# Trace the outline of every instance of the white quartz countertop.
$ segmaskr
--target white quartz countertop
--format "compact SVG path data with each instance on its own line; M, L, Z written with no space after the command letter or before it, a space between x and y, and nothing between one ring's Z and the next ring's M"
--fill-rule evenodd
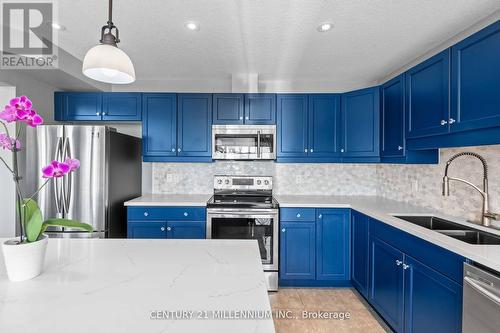
M148 194L125 202L124 205L127 206L201 206L205 207L212 194Z
M74 239L49 239L44 273L32 280L21 282L9 282L6 276L2 255L0 258L0 332L74 333L165 332L275 332L272 318L262 319L229 319L247 313L262 317L259 311L271 311L257 242L245 240L171 240L109 239L104 240ZM195 316L191 319L151 319L151 317L164 316L172 311L183 311L185 317ZM211 319L216 316L227 319ZM181 318L182 312L176 312Z
M400 219L391 215L430 215L446 219L457 223L462 224L494 234L500 235L500 231L493 229L484 227L459 219L441 214L431 209L424 208L405 203L374 196L328 196L274 195L281 208L293 207L328 208L351 208L359 212L425 240L463 256L500 272L500 245L472 245Z

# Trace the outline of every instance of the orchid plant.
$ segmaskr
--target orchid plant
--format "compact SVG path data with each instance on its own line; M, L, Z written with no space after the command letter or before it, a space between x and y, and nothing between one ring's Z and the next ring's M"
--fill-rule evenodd
M43 123L43 119L33 107L32 103L28 97L24 96L12 98L0 113L0 122L6 133L0 133L0 149L8 150L12 152L12 165L9 165L5 159L0 156L0 160L9 171L12 174L16 189L16 204L19 217L20 231L19 243L28 242L34 242L39 240L45 230L50 226L58 226L76 228L82 229L88 231L92 231L92 227L85 223L67 219L51 218L44 221L40 208L34 198L49 182L55 178L59 178L64 177L79 169L80 165L79 160L72 158L68 158L63 161L54 160L48 165L42 168L42 177L47 180L31 195L26 197L22 194L20 183L22 179L19 173L18 160L18 153L22 150L22 145L19 139L23 125L35 128ZM10 135L7 123L17 122L18 124L15 137Z

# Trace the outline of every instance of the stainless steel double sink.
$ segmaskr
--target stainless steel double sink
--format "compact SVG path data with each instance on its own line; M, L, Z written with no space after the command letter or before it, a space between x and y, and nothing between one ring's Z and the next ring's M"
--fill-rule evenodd
M500 245L500 236L471 228L457 223L431 216L421 216L399 215L395 215L393 216L411 223L459 240L470 244L481 245Z

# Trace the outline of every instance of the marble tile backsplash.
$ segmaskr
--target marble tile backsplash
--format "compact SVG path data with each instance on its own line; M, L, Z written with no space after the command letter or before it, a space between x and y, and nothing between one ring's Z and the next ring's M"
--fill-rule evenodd
M151 192L168 194L183 193L211 193L213 189L213 176L218 174L245 175L270 175L274 177L274 189L277 194L329 195L378 195L389 198L439 210L445 214L473 220L479 219L481 203L481 195L468 186L454 182L450 184L450 197L441 196L441 182L446 162L453 154L464 151L472 151L483 155L488 162L489 168L490 209L500 213L500 145L491 146L445 149L440 150L440 163L436 165L357 164L286 164L262 161L249 162L239 161L218 161L214 163L153 163L152 168L153 179ZM480 162L470 157L460 157L450 168L450 175L466 179L482 187L482 168Z

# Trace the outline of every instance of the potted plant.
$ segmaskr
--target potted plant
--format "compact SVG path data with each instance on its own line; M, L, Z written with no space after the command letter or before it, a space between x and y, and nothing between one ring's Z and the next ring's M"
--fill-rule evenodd
M22 148L19 138L23 126L37 127L43 123L43 119L32 106L32 102L24 95L11 100L0 113L0 123L6 133L0 133L0 148L12 152L12 162L11 166L0 156L0 160L12 175L16 190L16 202L20 234L18 238L6 241L2 245L4 260L8 277L12 281L22 281L37 277L42 271L48 239L44 232L48 226L57 226L78 228L91 232L92 228L90 225L76 221L67 219L51 218L44 221L41 211L34 198L49 182L55 178L65 177L79 168L80 163L77 159L69 158L63 161L53 161L41 170L42 176L46 181L32 194L28 196L23 195L20 184L22 178L19 173L18 162L18 154ZM6 123L17 122L16 136L11 136Z

